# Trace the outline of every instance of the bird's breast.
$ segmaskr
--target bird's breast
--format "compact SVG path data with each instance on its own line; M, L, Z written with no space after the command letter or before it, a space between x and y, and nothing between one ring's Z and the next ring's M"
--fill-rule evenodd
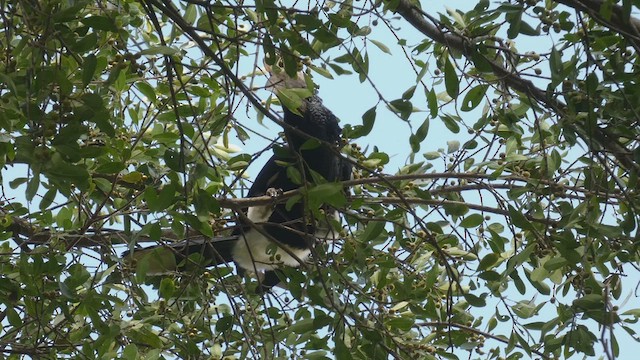
M248 208L247 213L247 218L251 220L252 222L256 223L260 223L267 222L273 212L273 208L270 204L266 206L253 206Z
M278 244L272 241L255 229L251 228L240 236L238 241L233 250L233 259L239 266L247 270L260 272L270 270L274 270L284 266L297 267L309 257L311 253L310 248L298 248L283 244Z

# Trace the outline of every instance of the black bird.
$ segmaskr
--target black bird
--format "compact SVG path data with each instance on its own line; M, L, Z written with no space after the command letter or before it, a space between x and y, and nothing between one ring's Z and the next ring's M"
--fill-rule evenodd
M138 253L165 246L170 246L176 265L192 254L200 254L210 266L233 261L238 265L240 274L246 271L265 274L260 284L263 291L280 283L278 272L282 266L297 267L309 257L317 240L334 239L337 234L329 222L339 214L333 209L325 209L325 219L315 219L305 203L301 200L289 207L281 202L274 205L249 207L239 219L232 236L198 240L190 240L168 245L161 245L134 251ZM328 182L347 180L351 177L351 164L339 154L341 139L341 130L336 116L325 106L316 94L302 100L302 104L295 112L283 105L285 126L284 131L288 147L279 149L266 163L255 179L248 192L247 197L264 196L274 190L286 192L314 182L318 175ZM268 81L278 92L283 87L274 82L275 75ZM287 85L301 86L299 80L292 82ZM295 171L287 171L290 165Z

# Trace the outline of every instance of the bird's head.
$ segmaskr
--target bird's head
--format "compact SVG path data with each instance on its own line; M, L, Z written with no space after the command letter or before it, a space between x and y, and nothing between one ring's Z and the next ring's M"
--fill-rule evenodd
M306 79L303 72L299 71L295 77L290 77L283 69L279 68L275 68L265 64L266 69L270 75L267 81L266 88L271 90L277 95L280 90L287 89L303 89L308 88Z
M264 64L270 75L266 87L272 90L281 102L284 112L284 122L306 134L326 142L335 143L340 140L341 130L337 118L329 109L324 106L321 98L315 94L314 85L310 78L300 71L292 78L281 68ZM292 142L294 147L300 146L308 139L292 131L284 130L288 137Z

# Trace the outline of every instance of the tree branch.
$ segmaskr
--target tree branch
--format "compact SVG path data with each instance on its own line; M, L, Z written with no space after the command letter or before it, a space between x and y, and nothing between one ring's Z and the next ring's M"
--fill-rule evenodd
M503 209L459 201L448 200L444 199L426 199L411 197L406 197L401 201L412 204L416 204L436 206L443 206L450 205L465 206L469 208L483 212L493 213L506 216L510 216L509 211ZM397 204L402 200L394 197L376 197L374 198L369 198L361 199L366 204L374 204L378 203L387 204ZM548 225L558 224L556 223L558 222L550 219L540 219L527 214L523 214L529 221L541 223Z
M137 242L155 242L160 239L134 233L116 230L105 230L99 233L88 233L78 234L58 232L47 229L41 229L33 225L26 220L19 217L12 217L12 223L8 227L17 243L26 249L26 245L45 244L55 239L64 242L67 248L76 247L90 247L129 243L132 237L138 237ZM460 179L489 181L500 180L503 187L510 187L509 182L531 182L531 179L514 175L497 177L488 174L443 172L445 173L412 174L385 176L384 180L388 183L392 182L435 179L445 181L449 179ZM411 204L420 204L436 206L441 205L464 205L472 209L509 216L508 210L464 202L453 201L444 199L425 199L413 197L370 197L362 199L367 204L383 203L388 204L402 204L407 206ZM240 212L247 207L280 203L301 193L302 189L295 189L273 197L268 195L248 198L216 198L220 207ZM535 179L535 181L545 186L560 190L582 192L587 196L595 196L603 194L578 188L560 185L553 182ZM377 184L381 182L380 177L370 177L340 182L345 188L356 185ZM161 235L161 239L179 240L178 236L170 230L164 230ZM526 215L530 221L548 224L552 224L556 222L549 219L541 219ZM184 238L193 239L202 236L199 232L191 230L186 234ZM432 192L446 192L448 187L443 187ZM9 215L9 211L0 208L0 214ZM458 192L459 188L452 188L450 192ZM494 186L489 183L489 187Z
M426 322L416 323L417 326L428 326L437 328L441 329L452 328L457 328L461 330L467 331L471 333L480 334L486 338L490 338L497 341L507 344L510 344L509 339L504 337L496 336L490 333L481 331L476 328L456 323L450 322L443 322L433 321L431 322ZM542 359L550 359L550 357L543 353L535 349L528 348L530 349L528 350L537 355L542 357ZM521 345L515 343L515 346L519 348L524 349Z
M445 32L442 24L417 7L410 0L399 0L396 12L419 31L431 39L463 54L469 61L473 62L472 55L479 54L476 50L475 39L451 32ZM616 137L608 133L606 129L595 127L587 127L582 123L571 123L563 122L562 126L572 130L579 135L583 142L594 152L603 149L613 155L624 168L636 174L640 173L640 165L634 161L632 152L621 144ZM526 95L547 108L551 109L561 118L565 116L566 105L558 100L551 94L537 87L529 80L524 79L518 74L510 71L501 64L492 59L487 58L482 55L490 65L495 75L507 86ZM595 3L599 0L590 0Z
M636 51L640 51L640 20L630 16L629 14L625 14L624 10L621 6L613 4L607 6L611 6L611 14L609 19L605 19L599 12L604 4L604 0L554 0L557 2L572 8L577 11L585 12L593 19L600 24L613 30L621 34L632 44Z

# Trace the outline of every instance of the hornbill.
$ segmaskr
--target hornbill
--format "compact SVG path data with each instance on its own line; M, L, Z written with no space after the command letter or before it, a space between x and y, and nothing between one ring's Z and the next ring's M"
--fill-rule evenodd
M282 266L297 267L310 256L313 247L318 240L334 238L337 232L333 230L330 223L337 215L336 209L324 209L325 218L316 220L310 210L302 199L292 205L281 202L264 206L255 206L244 209L231 236L211 239L190 240L134 250L135 253L144 253L160 247L169 247L174 257L172 264L179 264L192 254L198 254L207 261L206 265L211 266L232 261L236 263L240 274L246 271L264 273L259 291L267 290L281 282L278 273ZM246 197L255 197L273 194L272 190L286 192L314 182L318 174L328 182L347 180L351 177L351 164L340 155L341 131L337 117L325 106L316 94L302 100L301 106L295 111L282 104L284 115L284 131L288 146L275 152L258 174L248 192ZM306 87L300 77L294 79L283 76L271 75L268 84L278 96L284 87ZM297 171L288 171L288 166L294 167Z

